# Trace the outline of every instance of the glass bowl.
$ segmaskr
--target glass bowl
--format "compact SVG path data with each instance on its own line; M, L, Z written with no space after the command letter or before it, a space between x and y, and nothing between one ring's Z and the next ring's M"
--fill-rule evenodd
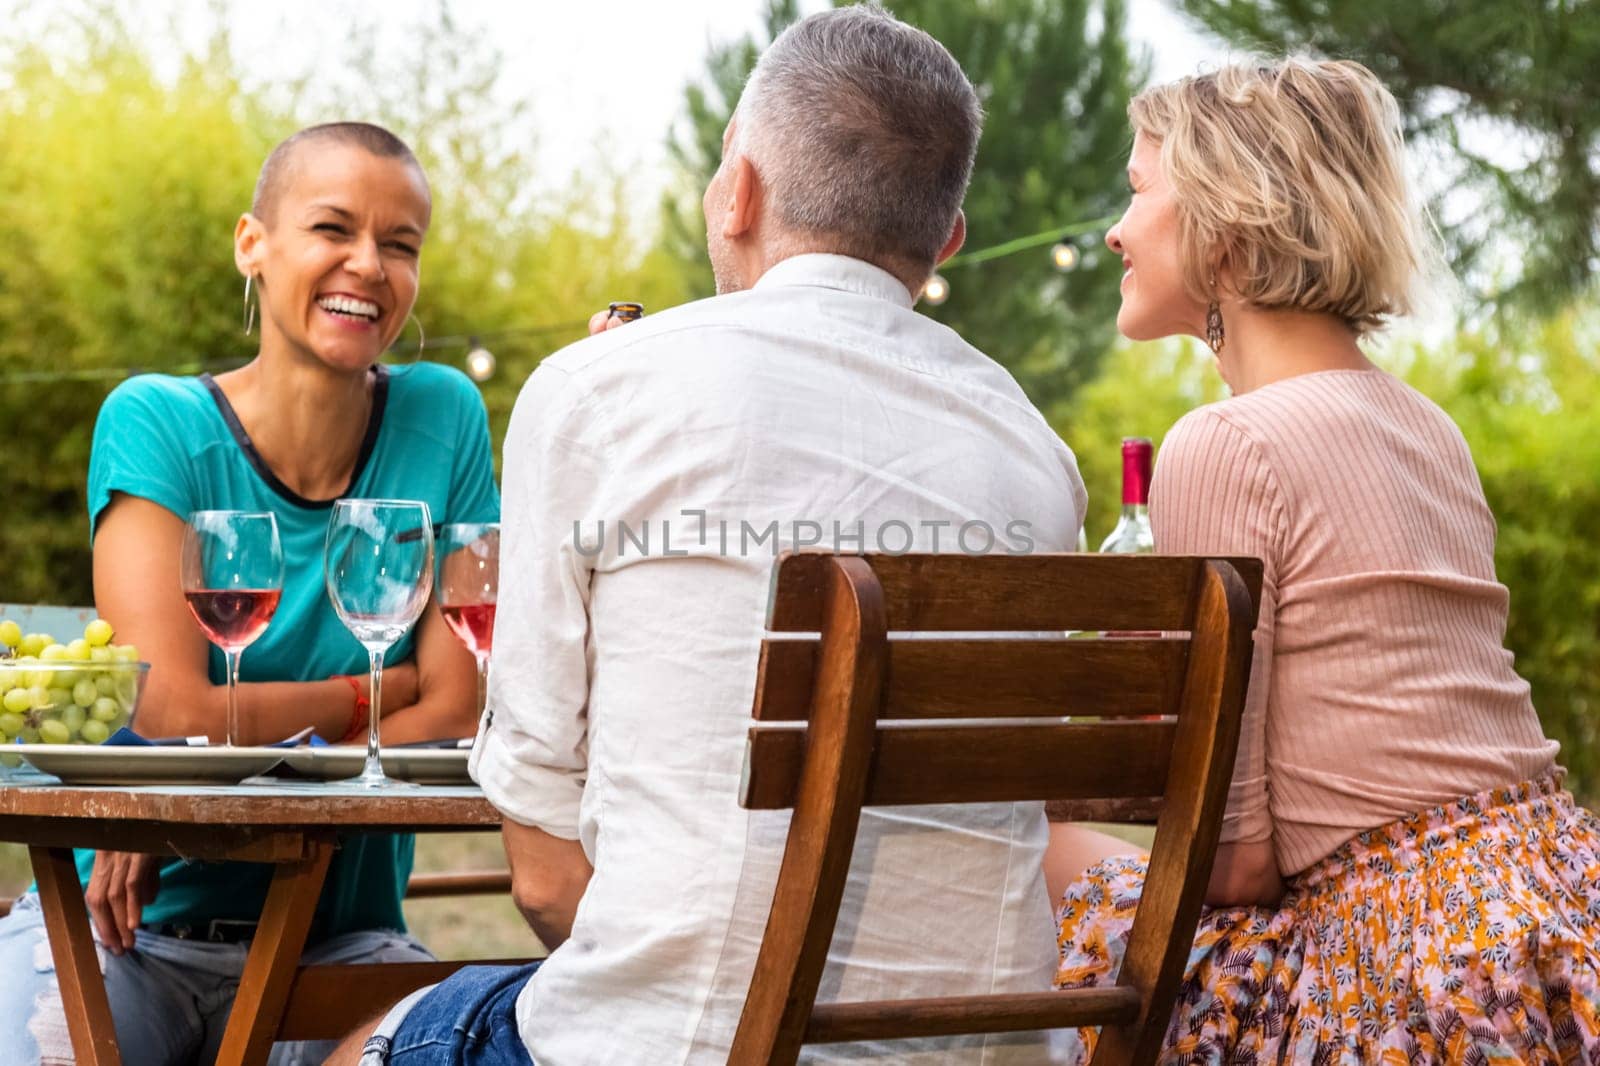
M42 660L30 657L0 659L0 744L11 745L17 743L100 744L122 727L133 723L150 669L148 662L111 659L92 661Z

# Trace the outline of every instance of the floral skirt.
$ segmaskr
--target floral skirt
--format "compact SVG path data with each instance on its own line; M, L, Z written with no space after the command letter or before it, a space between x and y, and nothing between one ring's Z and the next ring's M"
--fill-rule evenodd
M1576 805L1555 776L1466 798L1361 834L1295 879L1279 907L1208 910L1202 916L1159 1062L1181 1064L1600 1064L1600 818ZM1110 984L1121 961L1147 867L1141 859L1120 856L1095 865L1062 897L1057 988ZM1073 1035L1082 1062L1094 1050L1093 1030Z

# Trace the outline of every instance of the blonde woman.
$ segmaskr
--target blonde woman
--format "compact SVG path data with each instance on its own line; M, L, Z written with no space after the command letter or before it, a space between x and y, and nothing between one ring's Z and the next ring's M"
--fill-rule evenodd
M1600 1062L1600 823L1562 791L1556 744L1543 736L1525 684L1503 646L1509 596L1493 572L1495 525L1462 434L1435 404L1368 361L1360 342L1410 307L1431 248L1408 185L1396 104L1370 72L1355 63L1297 60L1234 66L1148 90L1132 102L1131 206L1106 241L1125 264L1118 329L1134 340L1189 333L1206 339L1233 398L1191 412L1165 439L1150 508L1158 550L1256 556L1266 561L1263 600L1241 742L1216 868L1162 1061L1235 1063ZM1061 826L1051 844L1051 878L1062 886L1059 987L1112 981L1144 877L1142 859L1076 828Z

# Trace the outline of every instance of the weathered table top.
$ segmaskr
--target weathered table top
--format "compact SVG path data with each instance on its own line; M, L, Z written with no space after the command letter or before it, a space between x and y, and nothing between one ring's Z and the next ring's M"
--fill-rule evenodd
M0 783L0 819L19 817L59 819L89 818L104 821L159 821L203 825L310 826L366 829L403 828L440 830L498 825L501 819L476 785L432 785L371 789L340 782L286 782L269 784L193 785L71 786L45 776L35 780Z

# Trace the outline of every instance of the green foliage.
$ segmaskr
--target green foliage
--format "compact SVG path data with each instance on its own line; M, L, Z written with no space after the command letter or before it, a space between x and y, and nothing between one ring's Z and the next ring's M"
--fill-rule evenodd
M683 299L681 273L659 253L640 246L618 179L589 174L584 186L535 205L524 192L536 163L506 132L523 120L518 107L500 104L492 90L501 59L440 9L408 35L417 53L370 55L318 79L270 86L246 86L232 64L232 48L219 28L205 51L168 76L105 6L91 6L84 18L64 17L37 41L13 41L0 50L0 244L0 418L9 448L3 468L9 516L0 526L0 601L88 603L92 596L84 489L93 419L106 393L132 368L182 373L233 366L254 355L254 339L242 335L242 281L233 264L231 237L238 215L248 208L258 166L271 146L298 126L347 117L381 121L414 145L431 176L435 200L416 313L431 337L482 334L499 361L498 375L483 387L498 438L522 380L545 354L585 334L584 321L607 298L636 297L655 309ZM428 358L461 364L465 344L428 349ZM82 380L41 382L37 374L81 371ZM376 37L344 21L353 40ZM408 327L398 346L416 344Z
M1594 535L1600 524L1600 386L1600 311L1590 307L1511 334L1494 330L1462 337L1450 352L1437 354L1419 346L1401 354L1397 369L1453 416L1471 447L1499 530L1496 559L1498 577L1512 592L1506 645L1514 651L1518 670L1529 682L1547 734L1562 742L1561 760L1573 774L1569 785L1590 806L1600 805L1600 540Z
M1120 442L1123 437L1149 437L1158 448L1168 429L1191 408L1223 398L1227 393L1213 367L1210 351L1193 340L1122 344L1110 351L1100 376L1077 392L1070 403L1058 410L1051 422L1074 452L1089 492L1089 511L1085 521L1089 547L1094 550L1117 523L1121 500L1121 463Z
M685 90L685 110L688 123L685 133L668 140L668 156L677 171L678 183L663 200L663 245L681 265L690 297L696 299L714 295L715 285L708 253L701 201L705 189L721 161L723 135L741 94L743 87L762 50L801 15L798 0L765 0L761 39L747 37L711 48L707 56L705 81L690 83Z
M1124 40L1125 7L1122 0L1000 0L955 4L932 0L894 0L885 7L944 42L978 88L987 116L966 206L969 248L981 249L1032 233L1120 213L1125 196L1123 171L1130 139L1124 114L1129 97L1144 75ZM1121 269L1115 258L1098 250L1099 233L1081 239L1085 265L1065 276L1050 268L1045 249L949 269L949 302L924 311L949 325L1010 369L1033 400L1047 411L1092 377L1112 335ZM707 81L688 89L689 134L673 144L673 154L685 174L683 195L669 199L666 215L673 251L694 263L691 285L698 294L712 291L698 197L720 160L722 133L760 48L748 38L716 50L709 60ZM765 40L769 41L799 14L793 0L768 0Z
M1600 102L1594 90L1594 72L1600 65L1600 12L1590 0L1422 0L1400 4L1382 0L1180 0L1177 5L1232 42L1269 53L1304 52L1358 60L1371 68L1396 95L1413 131L1441 142L1460 166L1462 179L1499 209L1471 214L1450 227L1460 267L1473 264L1481 251L1504 253L1508 237L1524 251L1505 294L1511 302L1547 312L1588 288L1600 266ZM1482 150L1485 143L1509 148L1515 160L1493 159ZM1440 182L1453 195L1455 182Z
M1600 542L1594 535L1600 524L1600 424L1600 311L1573 311L1526 331L1465 333L1444 345L1401 344L1378 360L1428 395L1455 419L1472 449L1489 504L1498 519L1497 574L1512 594L1506 645L1515 653L1517 670L1528 680L1547 735L1562 741L1561 760L1573 773L1568 785L1590 806L1600 803ZM1119 496L1120 463L1115 442L1123 435L1147 435L1158 442L1176 419L1195 405L1224 395L1204 347L1187 342L1123 345L1108 360L1101 377L1080 392L1055 424L1077 453L1089 489L1091 546L1111 528Z

